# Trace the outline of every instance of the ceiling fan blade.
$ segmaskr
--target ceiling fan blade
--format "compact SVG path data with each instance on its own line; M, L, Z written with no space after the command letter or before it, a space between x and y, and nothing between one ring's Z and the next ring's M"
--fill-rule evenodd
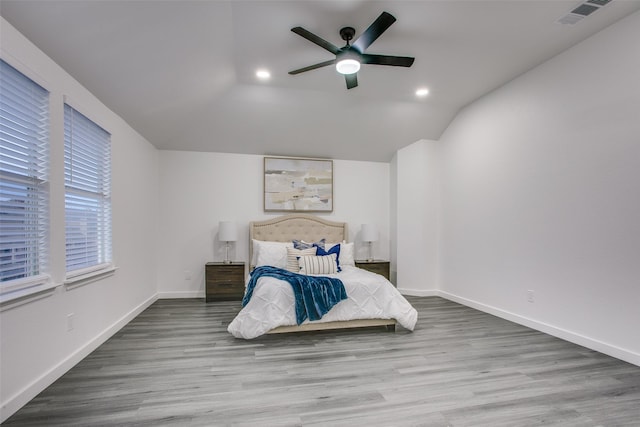
M358 86L357 77L357 73L352 73L354 74L346 74L345 77L347 88L348 89L354 88L354 87Z
M385 65L396 66L409 67L414 63L415 58L411 57L391 56L385 55L363 54L361 56L362 63L365 64Z
M336 59L331 59L333 60L330 60L319 63L305 67L291 71L287 74L293 75L312 70L326 66L334 64L336 61Z
M317 45L323 48L336 55L339 51L339 48L327 41L319 37L305 29L301 27L295 27L290 30Z
M395 17L384 11L359 37L352 45L354 47L361 53L365 51L374 41L396 21Z

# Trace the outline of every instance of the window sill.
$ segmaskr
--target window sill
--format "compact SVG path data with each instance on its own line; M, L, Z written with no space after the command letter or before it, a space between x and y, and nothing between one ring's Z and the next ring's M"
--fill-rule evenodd
M68 276L64 283L66 289L71 290L102 279L110 276L114 274L117 269L114 265L109 264L96 269L84 272L80 272L72 276Z
M32 281L28 281L13 290L7 290L0 295L0 312L4 311L48 297L52 295L60 284L53 283L49 276L40 276ZM80 272L67 278L64 282L66 290L71 290L93 282L97 281L114 274L117 268L111 264L107 264L96 269Z
M46 277L34 283L16 290L5 292L0 296L0 311L4 311L44 298L51 296L59 285L52 282Z

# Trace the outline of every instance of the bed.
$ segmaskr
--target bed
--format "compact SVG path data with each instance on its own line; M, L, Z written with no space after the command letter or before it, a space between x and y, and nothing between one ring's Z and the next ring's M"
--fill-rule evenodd
M262 266L281 266L288 248L293 248L293 240L316 242L325 241L328 249L341 243L340 258L341 272L322 276L339 278L344 284L347 296L320 319L312 321L307 319L301 324L296 323L294 292L291 285L285 281L271 277L259 277L248 302L228 326L228 331L237 338L251 339L266 334L351 328L374 327L394 331L396 323L412 331L417 320L417 312L389 281L382 276L356 267L353 258L353 243L348 243L348 225L343 222L336 222L308 214L290 214L262 221L250 222L249 229L250 270Z

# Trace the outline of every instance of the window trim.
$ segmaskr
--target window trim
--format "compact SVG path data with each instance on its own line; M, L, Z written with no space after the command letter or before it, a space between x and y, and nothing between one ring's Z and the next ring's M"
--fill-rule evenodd
M65 211L65 255L69 255L67 246L69 237L67 233L68 215L66 206L69 196L80 197L86 197L99 202L101 206L107 201L107 207L100 210L99 217L108 213L108 221L100 224L106 225L106 234L98 236L98 247L105 251L106 258L97 260L101 263L68 271L70 261L65 259L65 271L66 277L63 283L68 286L74 286L76 282L89 283L106 274L113 273L115 269L113 259L113 222L111 189L112 181L112 154L111 133L98 121L88 115L66 95L63 95L63 119L65 156L64 165L65 170L64 189ZM108 190L106 194L97 193L81 188L77 188L67 182L67 136L67 120L71 120L70 126L74 126L74 114L85 119L92 125L96 126L108 135L107 146L107 159L108 167L106 179ZM72 116L67 117L67 106ZM95 198L96 194L101 197Z
M45 237L41 238L38 244L37 269L36 274L4 281L0 285L0 311L5 310L10 301L24 300L18 304L11 304L12 306L24 304L28 297L54 288L58 285L53 283L49 274L51 269L50 260L51 251L49 237L51 229L50 206L50 153L49 145L51 141L51 109L52 97L45 81L32 71L16 60L3 54L0 58L2 62L41 89L46 92L43 109L46 114L44 121L44 128L46 132L46 138L38 146L45 149L44 159L44 167L38 170L37 175L28 175L24 176L12 171L3 171L3 176L7 178L8 182L21 183L39 188L39 201L37 205L39 220L39 233L44 233ZM23 88L28 89L28 85ZM9 133L9 137L13 134Z
M50 296L59 285L53 282L49 275L44 274L35 276L27 278L14 280L21 283L21 287L16 287L12 284L12 289L4 289L0 297L0 312Z
M64 284L67 290L70 290L102 279L112 275L116 272L117 268L112 262L109 262L86 268L69 272L64 280Z

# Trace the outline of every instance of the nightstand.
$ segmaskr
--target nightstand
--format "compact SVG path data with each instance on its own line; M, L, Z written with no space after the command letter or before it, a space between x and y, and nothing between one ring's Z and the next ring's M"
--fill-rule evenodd
M245 262L235 262L228 264L220 262L210 262L205 264L205 284L206 296L205 301L242 300L245 289Z
M363 260L355 260L355 266L384 276L388 280L390 280L390 261L378 260L369 261Z

